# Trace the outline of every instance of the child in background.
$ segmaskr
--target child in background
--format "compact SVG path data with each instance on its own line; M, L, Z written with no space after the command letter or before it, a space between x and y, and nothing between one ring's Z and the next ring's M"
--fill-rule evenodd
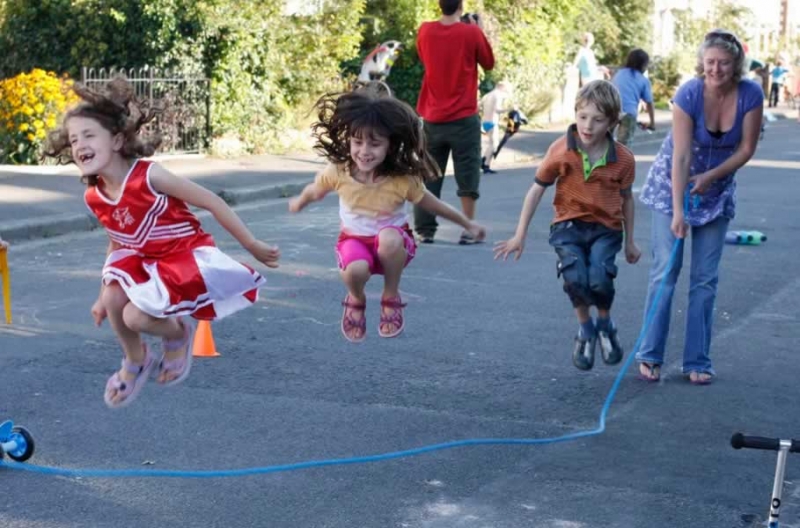
M410 106L386 94L381 94L368 86L360 91L325 96L318 103L319 119L312 129L317 140L316 149L331 162L300 195L289 202L290 212L298 212L311 203L322 199L330 192L338 193L341 231L335 246L341 277L349 293L344 299L341 330L346 339L352 342L362 342L366 335L366 306L365 285L373 274L385 275L378 332L381 337L397 337L404 329L404 303L400 297L399 286L403 270L415 255L416 245L407 221L408 201L460 225L479 241L485 237L485 229L426 190L423 180L439 177L437 166L427 153L420 119Z
M9 244L0 237L0 249L7 249L9 245Z
M257 272L235 261L217 249L211 236L203 231L198 220L186 204L210 211L222 226L259 261L270 267L276 267L280 251L256 239L236 215L220 197L188 180L175 176L158 164L140 158L153 155L158 144L158 139L146 140L138 136L139 129L154 117L154 112L143 109L135 99L132 86L121 77L111 81L102 94L76 84L74 90L83 101L67 113L61 127L51 133L45 155L76 164L88 186L84 196L86 204L106 229L110 239L99 296L91 311L97 326L107 317L122 346L124 354L121 369L108 378L103 399L110 408L118 408L130 404L139 394L152 371L156 370L156 381L163 385L175 385L184 380L190 372L193 326L185 316L208 320L218 319L251 305L257 300L257 289L265 284L265 279ZM162 338L162 353L157 360L141 338L142 332Z
M495 88L489 92L481 99L482 113L483 150L482 153L482 169L484 174L493 174L497 172L491 169L491 165L498 145L500 133L499 125L500 117L512 109L508 104L511 95L509 83L502 81L497 84Z
M572 353L573 364L582 371L593 368L596 342L600 341L603 360L608 364L620 363L623 354L610 313L615 293L614 280L617 274L616 255L622 248L624 237L626 261L636 263L642 254L634 242L634 203L631 189L635 176L635 159L628 149L614 141L610 132L616 124L620 113L621 102L617 89L608 81L599 80L588 83L578 93L575 106L576 123L570 126L566 134L552 144L537 171L534 184L526 195L515 236L496 245L494 257L506 259L513 253L517 261L522 254L529 225L547 187L556 183L554 203L555 215L550 230L550 242L558 256L557 276L563 277L565 290L572 302L580 325ZM597 322L593 321L590 310L593 304L598 311Z

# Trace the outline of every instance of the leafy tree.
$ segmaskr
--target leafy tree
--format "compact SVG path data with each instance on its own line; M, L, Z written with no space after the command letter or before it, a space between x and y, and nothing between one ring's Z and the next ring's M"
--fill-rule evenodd
M731 0L715 0L708 13L698 13L690 9L675 11L676 23L675 22L677 50L679 58L679 70L685 73L694 73L697 59L697 49L703 41L705 34L714 29L719 28L734 32L741 39L746 41L749 37L743 20L753 20L753 13L749 8L742 6Z

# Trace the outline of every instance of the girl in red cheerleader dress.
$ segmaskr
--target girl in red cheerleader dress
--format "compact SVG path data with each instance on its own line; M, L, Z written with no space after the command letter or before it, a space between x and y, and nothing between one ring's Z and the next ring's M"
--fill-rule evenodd
M177 177L156 163L139 158L154 154L155 142L144 142L137 132L152 116L139 108L130 85L121 78L110 82L104 95L79 86L74 89L84 101L67 113L62 127L50 136L46 155L76 162L88 187L85 194L86 204L106 229L110 242L102 276L100 295L92 308L92 314L98 327L107 317L122 346L124 354L121 369L113 374L106 384L104 400L112 408L124 407L135 399L152 373L162 385L174 385L184 380L191 370L193 325L187 316L205 320L219 319L253 304L265 280L260 273L232 259L217 248L211 236L203 231L187 204L210 211L218 222L258 260L269 267L277 267L279 250L256 239L239 218L220 197L188 180ZM157 359L140 337L142 333L162 337L162 353Z

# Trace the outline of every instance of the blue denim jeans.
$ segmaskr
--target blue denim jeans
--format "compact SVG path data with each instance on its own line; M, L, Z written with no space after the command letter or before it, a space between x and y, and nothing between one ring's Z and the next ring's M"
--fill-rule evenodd
M611 308L615 294L614 280L618 270L614 260L621 249L623 241L623 233L609 228L599 223L568 220L551 225L549 242L554 248L558 256L557 275L563 278L565 291L568 295L574 307L589 307L593 305L605 311Z
M689 293L683 361L683 373L694 371L715 374L709 356L713 316L719 273L719 265L729 220L721 217L703 226L691 227L691 263ZM663 282L663 291L648 326L645 330L636 358L640 361L659 365L663 363L670 322L672 299L683 261L683 249L689 238L679 247L671 269L667 269L676 238L671 231L672 216L654 211L652 215L651 239L653 260L649 276L649 285L645 305L644 321L646 325L657 293Z

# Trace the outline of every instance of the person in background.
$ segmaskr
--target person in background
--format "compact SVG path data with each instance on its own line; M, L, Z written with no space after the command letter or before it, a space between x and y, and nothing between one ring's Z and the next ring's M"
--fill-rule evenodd
M416 112L422 117L429 153L444 175L451 152L453 157L454 174L463 213L470 220L474 220L481 174L481 122L478 110L478 65L485 70L493 69L495 60L492 48L482 29L482 18L476 15L464 16L463 0L438 0L442 15L440 19L423 23L418 30L417 51L425 70ZM414 207L415 229L421 243L433 243L438 224L435 215L423 207ZM440 198L444 178L425 181L425 186L436 198ZM481 242L465 229L460 236L459 244L466 245Z
M789 70L783 67L783 63L780 59L776 61L776 66L771 72L771 79L772 79L769 96L769 107L775 107L779 104L780 94L782 90Z
M483 141L484 145L482 153L482 169L484 174L493 174L497 171L491 170L491 164L499 142L500 130L500 117L513 109L508 103L511 97L511 92L510 85L504 81L500 81L495 88L486 94L481 100L483 115L482 128L484 137Z
M617 141L628 147L631 145L637 126L637 120L640 101L645 102L649 118L649 129L654 131L655 123L653 100L651 84L649 80L644 74L649 64L649 56L643 49L634 49L628 55L625 66L616 73L612 81L619 91L622 105L622 113L617 133Z
M605 78L605 69L599 66L594 52L592 49L594 42L594 37L592 33L588 32L582 36L582 45L577 54L572 65L577 68L580 76L579 81L579 86L583 86L594 80L600 80Z

